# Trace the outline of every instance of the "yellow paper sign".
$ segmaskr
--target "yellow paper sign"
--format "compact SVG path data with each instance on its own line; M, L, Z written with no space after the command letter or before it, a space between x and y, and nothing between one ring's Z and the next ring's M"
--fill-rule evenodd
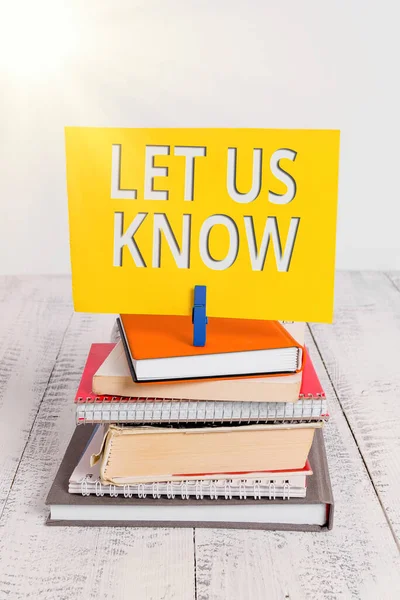
M207 285L207 315L223 317L331 322L333 314L333 300L338 176L339 132L315 130L215 129L119 129L70 127L66 129L67 174L74 304L77 311L125 313L190 315L195 285Z

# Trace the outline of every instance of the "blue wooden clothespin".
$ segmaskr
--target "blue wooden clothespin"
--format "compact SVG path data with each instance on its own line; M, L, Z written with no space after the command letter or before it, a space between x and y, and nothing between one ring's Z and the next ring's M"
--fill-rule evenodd
M194 305L192 311L193 335L193 345L199 347L204 347L206 342L206 326L208 322L206 314L206 286L196 285L194 289Z

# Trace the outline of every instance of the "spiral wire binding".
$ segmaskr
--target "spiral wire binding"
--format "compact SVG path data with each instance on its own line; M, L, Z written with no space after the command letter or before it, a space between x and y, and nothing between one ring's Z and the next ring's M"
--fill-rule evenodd
M287 482L285 482L284 486L284 490L283 499L289 499L290 489L289 483ZM285 494L286 491L286 496Z
M108 495L115 498L121 495L126 498L136 497L145 499L148 495L155 499L160 499L163 495L172 500L179 496L183 500L195 497L198 501L208 497L216 500L221 497L229 501L235 497L244 500L250 497L256 500L263 498L274 499L278 497L289 500L291 496L291 486L289 481L284 481L282 485L277 486L275 480L264 481L259 479L251 480L184 480L180 482L167 482L163 484L159 482L132 484L126 484L120 487L112 484L108 485L102 484L99 478L93 481L90 476L86 476L79 482L81 496L88 496L92 493L98 497Z
M102 489L102 485L100 480L96 480L95 485L95 490L96 496L104 496L104 492Z
M269 497L269 499L275 499L276 497L275 483L274 482L270 482Z
M90 494L88 487L88 482L90 478L91 477L84 477L81 482L81 492L82 496L89 496ZM96 494L97 496L97 491Z
M302 395L297 403L257 402L242 402L228 403L221 401L210 402L204 401L193 401L182 399L173 400L167 399L142 398L138 399L113 397L110 402L98 402L97 407L95 402L81 402L77 404L76 413L77 424L92 423L111 423L122 424L126 423L145 424L163 423L170 425L174 423L223 423L227 424L240 423L286 423L322 421L327 420L329 416L327 412L325 394L318 394L314 396L310 394L306 396Z

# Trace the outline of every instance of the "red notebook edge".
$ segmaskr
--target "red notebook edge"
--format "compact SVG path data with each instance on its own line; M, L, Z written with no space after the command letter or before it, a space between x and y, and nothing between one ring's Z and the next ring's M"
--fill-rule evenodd
M84 402L95 402L97 398L106 398L109 396L99 396L93 393L92 388L92 381L95 374L116 345L115 343L93 343L90 348L81 379L75 398L75 403Z
M90 348L81 379L74 401L76 403L85 403L120 402L123 397L117 396L113 397L108 395L97 395L92 392L92 381L95 374L116 345L115 343L93 343ZM323 390L311 359L307 348L304 347L305 360L300 391L299 395L299 399L321 399L325 398L325 394Z
M307 348L304 345L305 362L303 371L302 380L301 386L299 394L299 399L316 398L325 398L325 393L322 387L318 376L316 372L312 361Z
M269 470L265 470L257 471L257 473L271 474L271 476L275 474L281 474L283 475L289 473L295 475L299 475L303 474L308 475L312 475L313 471L308 458L304 466L304 467L296 469L287 469ZM198 473L173 473L172 476L177 477L199 477L213 475L251 475L255 471L234 471L230 472L226 472Z

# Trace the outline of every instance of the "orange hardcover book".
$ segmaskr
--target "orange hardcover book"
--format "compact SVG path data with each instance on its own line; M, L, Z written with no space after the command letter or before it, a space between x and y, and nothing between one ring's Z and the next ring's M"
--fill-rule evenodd
M292 373L298 372L302 367L304 353L302 347L278 321L268 321L216 318L209 318L207 329L207 344L203 347L195 347L192 342L193 328L190 317L182 316L120 315L118 321L125 350L133 379L137 382L166 381L209 378L225 378Z

